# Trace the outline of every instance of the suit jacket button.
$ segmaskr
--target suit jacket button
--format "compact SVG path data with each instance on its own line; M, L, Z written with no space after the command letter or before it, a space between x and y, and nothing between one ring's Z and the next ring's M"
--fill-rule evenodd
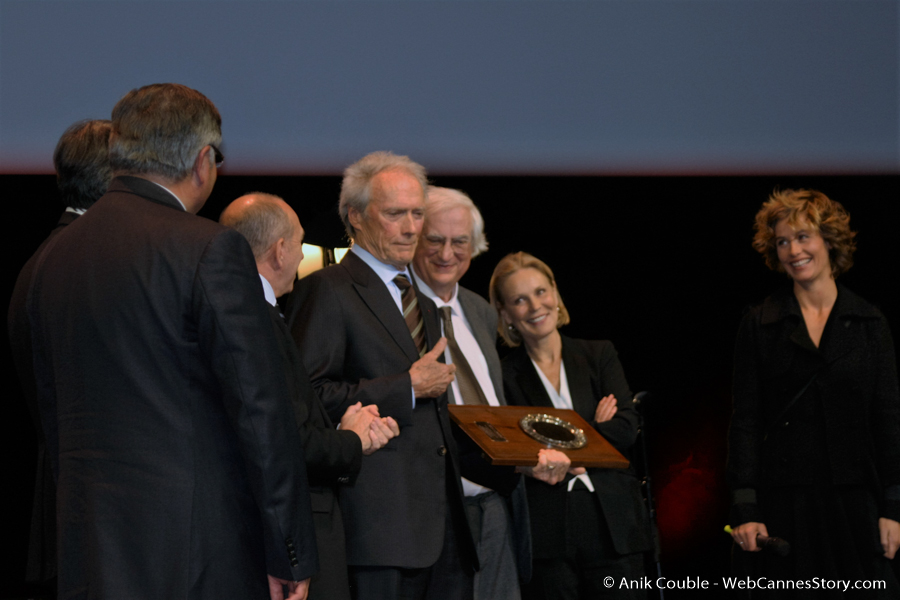
M437 454L440 456L445 456L447 453L447 448L444 446L442 446L437 449Z
M340 484L348 484L350 480L351 479L347 476L342 476L337 478L337 482Z
M292 567L297 567L299 563L297 559L296 558L292 558L290 563Z

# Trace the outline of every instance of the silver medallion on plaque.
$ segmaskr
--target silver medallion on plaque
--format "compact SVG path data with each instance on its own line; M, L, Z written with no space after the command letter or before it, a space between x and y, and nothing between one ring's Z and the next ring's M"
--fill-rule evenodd
M588 443L583 430L558 417L543 413L525 415L518 423L525 433L534 439L549 446L564 449L578 449L583 447Z

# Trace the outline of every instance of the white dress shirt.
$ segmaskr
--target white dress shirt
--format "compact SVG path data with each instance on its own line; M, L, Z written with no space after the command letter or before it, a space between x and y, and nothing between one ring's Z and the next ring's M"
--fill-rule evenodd
M488 369L486 360L482 351L475 338L470 325L458 300L458 283L454 288L453 294L450 301L446 302L435 293L421 278L417 276L417 281L420 292L432 299L439 309L444 306L449 306L451 310L451 319L456 340L460 349L467 360L489 404L493 406L500 406ZM455 404L464 404L459 388L458 382L455 378L451 385L454 395ZM453 364L449 346L444 351L445 360L447 364ZM443 319L441 319L441 331L444 336Z
M531 361L540 378L543 385L554 406L559 409L573 409L573 405L567 379L564 363L560 361L560 391L558 392L543 372L535 361L532 358ZM586 472L573 478L569 481L567 491L572 491L576 480L580 479L591 492L595 491L591 481Z
M493 406L500 406L488 369L485 357L473 335L472 330L458 299L458 283L454 288L452 296L449 302L443 301L421 278L417 276L417 281L420 292L433 300L439 309L444 306L449 306L451 310L451 320L457 344L468 362L489 404ZM491 489L480 485L461 477L464 495L468 497L492 491ZM464 404L457 380L455 378L451 384L455 404ZM453 364L449 346L444 351L445 360L447 364ZM443 325L443 319L441 319L441 329L444 336Z

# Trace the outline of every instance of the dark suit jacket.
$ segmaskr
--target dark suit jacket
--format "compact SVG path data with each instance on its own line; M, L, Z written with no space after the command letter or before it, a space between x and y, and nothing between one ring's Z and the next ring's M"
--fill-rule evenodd
M442 550L447 510L458 524L465 522L456 452L444 395L437 399L417 399L414 410L409 370L419 355L401 314L383 281L352 251L340 263L307 276L296 284L287 309L289 324L316 391L334 420L355 402L378 405L381 416L393 416L401 428L401 434L376 453L363 458L363 465L355 484L341 489L340 501L347 531L348 561L350 565L413 568L433 566ZM418 299L422 312L429 349L440 338L440 332L434 302L419 292ZM462 536L463 559L477 565L471 534L466 530Z
M289 404L287 386L250 248L239 233L183 211L174 198L158 186L140 178L120 177L91 209L48 245L36 269L27 305L34 343L38 396L50 454L58 466L59 597L88 598L268 598L267 573L283 579L303 580L316 571L314 539L302 450Z
M562 336L562 358L575 411L586 420L615 447L628 457L638 435L638 416L632 402L633 398L613 344L608 341L577 340ZM631 469L592 469L588 471L617 553L623 555L652 549L649 519L642 499L639 482ZM531 514L535 558L555 558L565 554L566 530L565 523L568 476L562 483L552 486L531 480L526 481ZM524 347L520 346L503 359L503 373L507 401L514 405L554 407ZM594 413L600 398L613 393L618 401L618 410L612 419L604 423L594 423Z
M39 416L34 378L31 333L27 317L26 301L38 259L48 243L79 216L75 213L63 212L55 228L24 265L17 279L10 302L8 317L8 329L13 358L23 395L34 425L38 441L37 468L33 500L26 575L26 581L44 581L56 576L57 569L56 544L56 487Z
M347 484L359 472L362 461L362 445L356 433L336 429L311 385L308 375L290 333L277 307L270 305L270 315L282 354L298 428L305 454L321 569L310 585L310 597L328 599L349 598L350 591L347 585L345 540L343 534L340 511L337 504L337 492L339 484Z
M739 331L735 350L734 409L729 436L728 480L733 490L756 490L779 486L824 484L866 486L880 501L881 516L900 521L900 498L884 498L886 489L900 484L900 398L894 350L888 323L880 311L839 283L837 297L818 348L812 344L792 289L788 285L745 314ZM765 522L753 502L737 502L732 511L732 523ZM783 409L816 374L816 378L786 414Z
M459 428L454 426L454 432L460 452L460 463L462 476L469 480L494 490L506 497L512 518L517 566L520 579L524 582L530 581L532 554L531 527L523 476L516 474L513 467L497 467L489 465L483 458L481 449L466 435ZM496 310L479 295L459 285L457 295L461 307L472 329L474 337L485 358L492 383L500 405L506 405L503 384L501 363L496 347L498 314ZM452 387L448 387L449 402L454 403Z

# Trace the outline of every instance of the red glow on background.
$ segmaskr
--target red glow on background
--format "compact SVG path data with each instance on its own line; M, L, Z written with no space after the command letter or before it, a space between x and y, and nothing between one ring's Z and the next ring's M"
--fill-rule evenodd
M663 558L675 558L696 550L723 535L722 531L727 519L727 491L724 475L726 448L724 424L717 418L710 415L705 423L698 423L700 431L693 435L682 430L677 439L666 444L668 456L677 457L687 456L683 460L663 467L654 477L658 524Z

